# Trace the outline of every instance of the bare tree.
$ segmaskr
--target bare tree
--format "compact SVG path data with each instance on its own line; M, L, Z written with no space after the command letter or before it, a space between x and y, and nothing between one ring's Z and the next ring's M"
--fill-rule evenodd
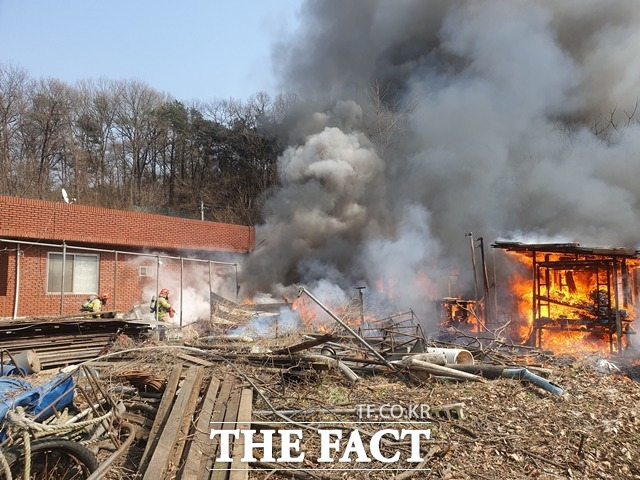
M0 64L0 169L3 173L0 177L0 194L13 195L17 193L14 163L20 149L19 137L20 122L25 116L27 101L27 91L31 82L26 72L19 68L9 65Z
M380 155L383 155L397 140L399 136L404 130L404 123L407 117L414 107L414 103L403 101L402 103L396 99L391 97L390 88L381 86L377 81L370 86L369 97L371 111L365 111L364 122L364 126L365 132L374 144L378 150Z
M115 131L116 103L119 96L119 84L106 80L80 82L78 86L79 99L73 127L75 141L73 182L78 197L95 204L101 204L105 206L121 207L118 170Z
M121 152L119 156L122 173L122 180L128 194L130 205L141 205L149 199L149 203L157 202L158 198L143 198L143 180L146 174L150 174L148 167L152 165L158 153L156 119L155 112L166 100L163 95L140 81L125 81L120 86L118 100L116 104L115 128L119 135Z
M48 79L37 82L30 93L28 106L20 126L20 130L22 138L22 155L16 171L22 176L23 193L43 198L48 198L54 185L58 186L64 181L71 155L70 142L72 121L71 116L74 106L75 96L73 90L65 84L55 79Z

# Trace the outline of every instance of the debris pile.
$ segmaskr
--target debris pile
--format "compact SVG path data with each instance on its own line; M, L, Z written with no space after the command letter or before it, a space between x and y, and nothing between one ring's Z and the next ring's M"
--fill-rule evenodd
M640 477L640 385L634 379L639 367L625 357L559 356L536 348L510 344L501 338L458 332L446 341L428 339L403 315L376 323L380 331L340 323L325 334L306 330L272 338L217 334L170 342L119 335L101 355L66 369L44 368L41 372L2 378L20 381L19 397L4 389L3 439L0 478L18 478L29 468L32 478L149 479L373 479L514 479L537 478L625 479ZM50 384L65 385L64 392L52 390ZM242 434L253 431L255 439Z
M143 339L148 335L150 328L148 324L125 319L105 318L93 318L94 314L79 314L56 317L35 317L13 320L3 320L0 324L0 347L4 350L15 353L27 350L32 350L36 352L43 368L63 366L94 358L107 349L118 335L124 335L136 339ZM116 312L101 312L103 317L111 316Z

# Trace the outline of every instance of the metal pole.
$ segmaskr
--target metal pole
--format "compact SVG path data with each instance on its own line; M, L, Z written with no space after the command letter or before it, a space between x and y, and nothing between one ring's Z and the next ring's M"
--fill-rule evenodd
M494 286L494 309L495 319L498 320L498 311L499 313L498 306L498 291L497 287L498 283L497 281L496 266L495 254L496 250L494 248L492 251L492 255Z
M208 267L209 285L208 299L209 309L209 318L210 320L213 312L212 309L211 297L212 287L212 275L211 266L211 262L209 259L208 263Z
M155 320L156 321L158 321L158 311L159 309L157 308L159 297L159 287L160 265L160 255L156 255L157 260L156 277L156 292L155 296L156 300L156 306L154 314Z
M237 300L240 287L238 279L238 266L239 265L235 264L235 270L236 288L236 300Z
M14 321L17 317L19 300L20 282L20 261L21 251L19 243L16 250L16 271L15 290L15 294L13 316Z
M361 326L364 326L364 309L363 290L367 288L363 286L359 287L355 287L359 291L360 309L360 314Z
M65 281L66 259L66 244L63 239L62 267L61 278L61 283L60 306L60 315L63 315L64 308L64 285Z
M113 296L113 310L117 310L116 306L117 304L117 271L118 257L118 253L116 250L115 254L114 263L114 275Z
M489 296L489 284L487 268L485 260L485 255L484 248L483 237L479 237L477 240L479 244L481 255L481 261L483 277L484 293L485 317L485 325L489 325L492 324L491 304Z
M334 314L304 287L299 287L299 297L303 292L328 314L339 324L344 328L361 344L388 367L395 371L397 367L390 363L376 350L365 340L354 331Z
M201 199L200 206L201 221L204 221L204 204L202 200Z
M180 315L179 324L181 328L183 325L183 279L184 261L182 257L180 257Z
M536 250L532 250L532 257L532 312L531 319L532 331L534 342L534 347L541 348L542 337L541 330L538 330L537 320L539 296L540 296L540 288L537 270L537 254Z
M472 263L473 271L473 276L475 292L475 300L478 301L478 284L477 279L476 268L475 249L473 236L472 231L464 235L470 238L471 254Z

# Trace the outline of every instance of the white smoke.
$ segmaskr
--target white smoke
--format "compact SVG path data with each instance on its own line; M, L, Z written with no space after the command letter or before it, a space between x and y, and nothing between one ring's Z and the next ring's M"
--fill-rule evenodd
M211 276L209 276L209 264L205 261L189 257L183 257L182 266L179 259L172 255L165 252L150 251L144 256L127 258L128 264L135 267L145 266L153 273L142 285L140 295L140 304L146 306L143 312L145 320L152 320L155 316L146 308L150 303L152 298L157 296L158 292L166 287L170 292L169 301L175 312L174 317L168 320L174 325L187 325L199 320L207 320L210 316L211 291L229 298L235 297L235 283L233 265L217 265L212 262ZM157 262L156 256L160 256L160 263Z

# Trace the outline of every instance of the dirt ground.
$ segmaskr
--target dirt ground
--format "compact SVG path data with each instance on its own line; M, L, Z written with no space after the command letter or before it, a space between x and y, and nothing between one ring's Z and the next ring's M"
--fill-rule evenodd
M317 463L319 445L316 433L306 431L302 447L307 453L303 463L277 463L277 470L254 468L248 477L263 480L278 478L340 479L487 479L491 480L550 479L640 479L640 384L630 378L640 368L612 356L609 361L627 368L625 372L602 373L597 368L601 355L548 357L544 364L531 358L531 363L550 370L549 380L564 389L564 395L556 396L530 383L504 378L482 382L467 382L431 377L420 383L406 383L390 373L360 374L361 380L354 385L338 372L332 370L291 373L291 369L247 362L238 357L217 363L208 373L218 375L231 370L260 390L261 395L254 395L252 420L255 428L300 428L294 424L282 426L281 421L271 410L315 410L310 416L290 415L291 420L318 428L344 428L346 432L357 429L366 446L374 432L384 428L401 429L431 429L431 438L423 441L421 456L426 459L420 464L405 462L411 447L408 441L382 444L382 454L390 458L396 450L402 453L402 461L390 463ZM389 419L343 412L359 408L363 405L381 406L387 404L408 408L417 405L433 407L462 403L462 414L432 415L430 419L402 418ZM140 352L118 368L148 369L160 378L167 376L170 365L178 360L173 351L160 353ZM114 473L119 478L132 478L133 465L121 465ZM117 367L113 367L110 375L117 376ZM298 468L295 472L285 470L291 467Z

